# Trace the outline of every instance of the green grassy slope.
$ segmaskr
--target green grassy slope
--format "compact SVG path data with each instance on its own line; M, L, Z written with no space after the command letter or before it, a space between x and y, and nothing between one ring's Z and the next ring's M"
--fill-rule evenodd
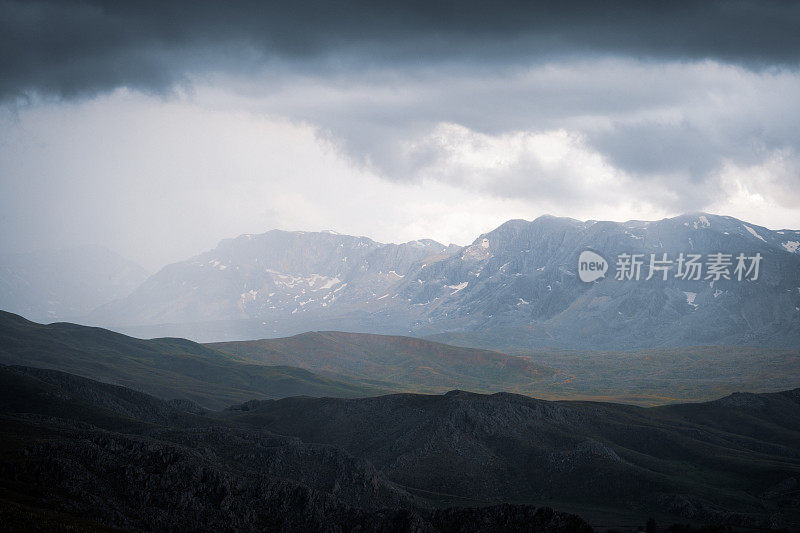
M55 369L140 390L162 398L186 398L213 409L256 398L266 399L297 395L355 397L379 393L376 388L346 383L314 374L308 370L286 366L272 366L244 362L188 340L172 338L141 340L106 330L65 323L45 325L35 323L13 314L0 311L0 364L21 365Z
M238 358L264 363L297 366L330 377L352 379L377 386L416 392L443 392L456 388L482 392L508 391L513 392L536 393L541 383L553 376L553 370L526 359L486 350L457 347L410 337L334 332L312 332L285 338L235 342L211 343L206 346Z
M518 344L511 334L506 338L480 333L447 333L430 336L431 340L460 346L499 350L528 359L533 364L553 367L556 371L552 380L540 384L535 396L550 399L587 399L651 405L691 401L706 401L739 391L770 392L800 387L800 349L768 348L753 346L696 346L624 351L599 351L529 348Z

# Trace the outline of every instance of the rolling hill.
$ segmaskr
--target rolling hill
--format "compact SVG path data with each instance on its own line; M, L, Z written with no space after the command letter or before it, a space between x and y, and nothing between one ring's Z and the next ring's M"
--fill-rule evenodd
M35 323L13 314L0 311L0 364L33 366L61 370L101 381L122 385L167 399L188 399L208 408L220 408L235 402L258 398L274 398L296 395L325 395L351 397L375 394L380 389L332 380L292 366L269 366L262 364L250 364L236 360L212 349L184 339L170 338L143 340L102 329L64 323L44 325Z
M549 399L583 399L650 405L709 400L735 391L768 392L800 386L800 350L726 346L639 350L618 352L547 350L518 350L510 355L484 349L457 346L410 337L337 332L312 332L285 338L200 345L184 339L169 338L141 340L102 329L63 323L40 325L8 313L0 313L0 364L30 365L61 370L147 392L162 398L191 400L208 409L257 398L278 398L296 395L346 397L363 397L385 392L439 393L454 389L485 393L511 392ZM454 344L476 342L476 338L450 334L443 340ZM508 350L515 350L510 334Z
M408 337L336 332L311 332L290 337L252 341L212 343L207 346L236 358L267 364L296 366L330 378L360 383L396 391L439 393L456 388L476 392L512 392L547 399L584 399L650 405L709 400L737 391L770 392L800 387L800 350L743 346L708 346L620 351L591 351L517 348L510 332L500 347L512 355L487 350L497 339L486 339L477 334L450 333L433 336L434 342ZM470 347L484 349L461 349L456 346Z
M514 391L535 392L539 386L552 378L555 372L546 366L534 364L528 359L486 350L457 347L410 337L334 332L306 333L286 338L208 344L206 346L235 357L272 365L292 365L334 378L351 380L395 390L425 392L442 392L456 388L487 392Z
M509 331L507 337L500 341L494 334L449 333L431 336L431 340L455 345L487 348L491 346L510 354L526 358L533 363L554 369L553 379L540 383L534 395L545 399L584 399L650 405L680 402L708 401L737 391L772 392L800 387L800 348L769 348L754 346L705 346L658 348L621 351L536 349L520 348Z

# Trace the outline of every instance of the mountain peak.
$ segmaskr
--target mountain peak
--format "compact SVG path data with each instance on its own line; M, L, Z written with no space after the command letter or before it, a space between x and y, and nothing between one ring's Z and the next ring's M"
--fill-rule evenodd
M186 324L185 328L166 329L169 333L207 340L287 336L309 330L341 330L400 335L440 334L455 331L474 332L489 340L484 346L499 348L508 341L517 346L611 349L693 344L735 344L765 342L792 345L800 331L800 239L794 234L776 232L732 218L704 213L689 213L657 221L585 222L546 214L531 221L511 219L462 248L447 247L427 238L394 245L377 243L368 238L326 233L273 231L248 239L230 241L194 259L170 266L152 277L127 299L96 311L103 324L130 325ZM674 274L647 280L647 263L642 266L643 279L624 283L611 273L595 284L583 284L576 275L577 257L589 247L610 261L621 253L674 258L680 254L759 253L763 256L758 282L735 280L732 267L726 279L678 279Z

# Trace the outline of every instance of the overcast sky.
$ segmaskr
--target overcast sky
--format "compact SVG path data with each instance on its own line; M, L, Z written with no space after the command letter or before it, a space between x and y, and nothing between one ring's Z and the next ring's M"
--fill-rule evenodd
M0 0L0 253L92 243L104 244L152 270L211 248L222 238L274 229L333 230L395 242L427 237L463 245L510 218L532 219L546 213L583 219L654 219L699 210L734 216L775 229L800 225L800 1L566 2L269 2L8 2Z

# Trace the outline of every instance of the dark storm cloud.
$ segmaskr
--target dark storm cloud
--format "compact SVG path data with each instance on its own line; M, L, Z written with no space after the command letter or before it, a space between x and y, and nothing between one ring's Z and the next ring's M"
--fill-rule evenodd
M678 172L701 180L710 172L717 168L726 157L737 156L738 160L751 164L757 161L753 148L744 153L739 143L720 143L701 129L695 124L686 121L676 124L650 123L623 124L617 125L613 130L596 134L592 139L594 147L606 155L614 165L639 175L660 175Z
M231 107L309 125L357 166L392 182L436 182L501 198L540 200L573 207L595 202L603 192L606 205L627 195L671 212L702 209L726 195L720 184L721 170L733 168L740 173L770 173L773 190L765 195L796 205L800 163L800 2L739 1L647 2L318 2L22 2L0 1L0 105L0 110L35 109L39 104L65 108L60 98L93 102L90 98L123 87L158 95L149 105L157 108L168 100L159 97L185 85L195 91L176 97L206 110ZM552 146L531 139L538 135L556 137L567 134L561 161L552 162ZM11 178L19 178L0 161L1 186L12 199ZM113 102L125 101L126 90L107 97ZM35 105L14 105L30 97ZM598 191L594 181L608 184Z
M207 1L159 2L89 1L73 2L1 2L0 7L0 97L18 96L31 92L61 95L90 94L122 86L161 91L191 74L211 70L242 70L268 60L321 61L331 68L353 68L365 64L394 64L449 60L501 63L528 62L536 58L609 54L639 58L694 59L709 58L758 68L770 65L797 65L800 55L800 2L756 1L582 2L431 2L231 2Z
M654 180L670 185L675 192L669 205L670 210L698 209L720 195L713 185L713 178L727 162L744 167L759 164L778 149L800 154L800 81L795 70L753 71L709 62L689 63L610 59L552 63L531 69L514 67L499 72L487 67L467 69L449 66L425 70L405 69L402 84L391 73L373 72L350 76L346 79L290 76L284 87L273 87L259 100L268 114L284 114L321 127L353 161L388 179L403 181L433 178L460 186L467 182L462 166L446 174L440 168L452 168L452 145L435 132L436 126L443 123L461 125L475 134L496 138L521 132L535 133L562 130L578 133L585 146L600 153L610 164L647 185ZM567 171L542 172L534 160L524 158L504 167L503 175L485 168L479 169L488 192L505 197L540 197L545 190L558 194L566 192L551 184L560 179L572 182ZM256 79L240 92L251 95L263 83ZM578 197L586 192L578 186L572 189ZM553 182L547 186L539 179L542 175ZM561 199L572 202L576 199L565 194Z

